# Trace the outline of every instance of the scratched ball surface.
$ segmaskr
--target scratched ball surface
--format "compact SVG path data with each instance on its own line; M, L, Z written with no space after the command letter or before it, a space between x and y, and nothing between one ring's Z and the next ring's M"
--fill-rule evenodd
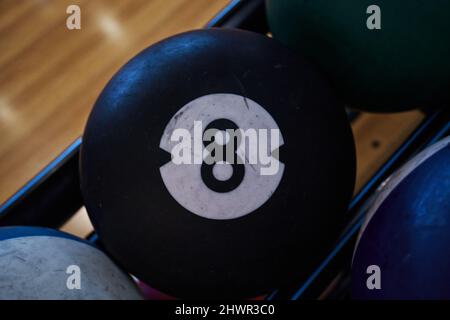
M352 264L352 296L358 299L450 299L450 257L449 253L450 241L450 136L420 153L389 178L379 189L375 198L367 213L366 220L360 233ZM377 266L378 270L366 270L373 265Z
M377 0L340 1L324 0L307 1L297 0L266 0L267 12L270 28L275 38L295 49L319 67L323 73L333 84L337 92L345 102L354 107L372 111L398 111L421 107L440 107L448 105L450 101L450 40L450 20L447 15L450 10L450 2L438 0ZM368 29L376 25L379 20L381 29ZM378 10L371 5L377 5L380 10L378 16Z
M111 254L134 275L152 287L177 298L205 298L220 297L245 298L264 294L295 278L304 279L317 263L337 236L353 189L355 172L355 155L351 130L343 107L336 99L327 84L311 65L274 40L259 34L237 30L208 29L193 31L171 37L144 50L121 69L107 85L93 108L84 133L81 154L81 184L87 210L102 243Z
M102 252L92 245L83 240L62 232L43 228L25 227L5 227L0 229L0 300L33 299L41 300L104 299L141 299L141 294L129 276L123 272Z

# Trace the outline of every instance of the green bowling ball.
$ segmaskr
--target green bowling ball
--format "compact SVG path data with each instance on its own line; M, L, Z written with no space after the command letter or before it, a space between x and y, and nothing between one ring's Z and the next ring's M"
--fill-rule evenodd
M450 98L450 0L444 0L271 0L266 0L267 14L269 23L273 36L285 44L293 48L310 60L325 74L343 100L350 106L364 110L377 112L400 111L416 108L440 107L448 105ZM372 5L377 5L380 11L372 11Z

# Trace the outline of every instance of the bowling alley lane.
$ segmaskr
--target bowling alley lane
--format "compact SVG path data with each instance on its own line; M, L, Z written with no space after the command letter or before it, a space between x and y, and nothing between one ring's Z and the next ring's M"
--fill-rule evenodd
M80 135L93 104L104 85L123 64L140 51L151 44L170 35L190 29L202 27L219 11L228 4L229 0L135 0L131 1L113 0L45 0L28 0L24 1L2 0L0 6L0 204L6 200ZM81 30L70 30L66 29L67 7L74 4L81 7Z

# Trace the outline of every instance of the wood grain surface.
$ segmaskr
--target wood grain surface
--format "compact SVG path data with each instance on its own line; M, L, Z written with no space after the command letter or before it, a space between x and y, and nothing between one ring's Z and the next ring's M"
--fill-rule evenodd
M228 4L230 0L0 0L0 203L4 201L23 185L82 133L85 122L95 100L111 76L125 63L140 51L151 44L168 36L191 29L201 28L221 9ZM73 3L81 7L81 30L68 30L66 26L67 7Z

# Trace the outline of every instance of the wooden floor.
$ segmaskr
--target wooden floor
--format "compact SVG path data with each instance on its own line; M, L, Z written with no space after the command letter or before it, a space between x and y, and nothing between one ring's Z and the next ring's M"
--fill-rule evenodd
M201 27L230 1L228 0L0 0L0 204L4 201L48 163L61 151L80 135L91 107L105 84L124 63L147 46L163 38L182 31ZM66 25L66 8L73 3L81 7L81 30L67 30Z
M201 27L230 1L228 0L0 0L0 204L32 177L81 134L91 107L105 84L122 65L142 49L163 38L182 31ZM357 191L412 131L424 116L417 111L395 114L364 114L353 123L358 162ZM81 211L63 229L82 236L87 234L92 228L85 213ZM66 7L72 4L80 5L82 12L82 29L71 31L66 28Z

